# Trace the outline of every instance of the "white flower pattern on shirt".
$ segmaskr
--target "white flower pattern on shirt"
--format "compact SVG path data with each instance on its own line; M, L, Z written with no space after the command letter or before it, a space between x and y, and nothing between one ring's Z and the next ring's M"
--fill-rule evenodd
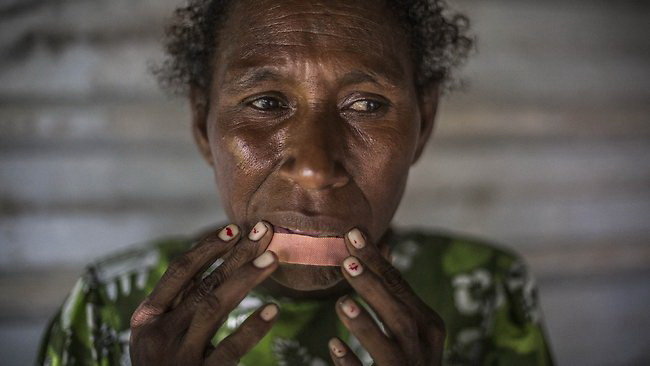
M459 312L466 315L471 315L478 314L482 309L486 302L486 293L490 288L493 282L490 273L484 269L477 269L472 272L467 274L459 274L453 278L452 283L454 290L454 298L456 306Z

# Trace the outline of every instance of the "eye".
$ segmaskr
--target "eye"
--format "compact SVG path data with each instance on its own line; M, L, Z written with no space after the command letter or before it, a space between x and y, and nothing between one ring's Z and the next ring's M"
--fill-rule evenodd
M264 96L255 99L246 104L250 105L253 108L258 110L265 111L272 111L280 109L284 109L288 107L284 102L277 98L268 96Z
M358 100L349 105L347 108L357 112L368 113L376 112L378 110L383 106L383 103L374 100L366 99L361 99L363 100Z

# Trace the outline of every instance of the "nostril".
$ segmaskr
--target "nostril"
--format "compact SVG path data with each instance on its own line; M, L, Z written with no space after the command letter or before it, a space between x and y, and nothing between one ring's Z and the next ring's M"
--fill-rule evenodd
M291 176L295 168L296 161L295 158L291 157L283 161L280 166L280 172L281 176L288 178Z
M339 188L345 186L350 179L340 165L329 159L310 159L307 155L302 158L289 157L283 162L280 171L280 175L284 178L293 182L305 189L312 190L319 190L331 188Z
M344 186L349 183L350 178L345 172L341 172L334 177L332 185L333 188L339 188Z

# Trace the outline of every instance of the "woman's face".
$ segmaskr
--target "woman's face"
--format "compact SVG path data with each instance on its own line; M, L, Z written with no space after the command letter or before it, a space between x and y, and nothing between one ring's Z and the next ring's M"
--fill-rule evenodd
M233 5L221 34L207 108L194 93L192 102L196 135L202 150L213 166L223 205L231 220L247 230L260 220L265 220L278 227L313 236L342 236L354 226L368 233L371 242L377 243L388 227L403 193L410 165L415 161L431 131L437 98L436 92L425 98L416 93L407 39L384 4L375 0L360 1L244 0ZM300 290L313 290L331 287L341 279L338 267L282 265L273 278L283 285Z

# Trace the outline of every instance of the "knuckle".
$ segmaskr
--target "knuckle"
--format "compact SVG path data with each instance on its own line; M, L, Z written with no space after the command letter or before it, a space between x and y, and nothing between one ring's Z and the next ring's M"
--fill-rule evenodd
M239 327L238 332L238 338L246 342L248 342L253 339L257 338L260 334L264 332L265 327L261 326L261 322L256 321L253 319L254 321L250 321L250 317L249 320Z
M377 326L374 322L374 320L366 319L359 319L360 317L352 321L352 325L359 334L366 334L364 335L370 334L376 331L377 330Z
M227 277L223 270L217 269L207 277L204 279L205 285L206 286L210 288L210 290L213 290L217 288L222 284L224 283L227 278Z
M141 303L131 316L130 321L130 327L135 328L140 326L148 322L155 317L161 314L162 312L161 310L151 304L147 299Z
M255 338L256 333L260 330L254 329L252 328L254 327L249 327L243 326L238 329L236 340L237 343L248 343L251 339ZM233 341L235 341L234 338Z
M213 288L217 287L223 283L234 269L234 265L232 261L225 261L216 268L216 269L205 278L204 282L206 282Z
M204 280L198 285L195 291L195 295L196 301L200 301L200 300L211 296L212 294L213 287L211 283L207 281Z
M441 329L444 330L445 326L444 321L436 312L431 310L428 314L426 322L427 326L431 328Z
M254 253L253 246L239 246L233 251L229 261L227 262L232 269L237 263L241 263L245 262L248 258L252 258ZM223 263L226 264L226 262Z
M206 315L210 316L219 312L221 305L221 301L214 293L209 293L204 296L202 300L203 304L201 311Z
M217 245L223 243L223 242L218 236L220 230L216 231L214 231L202 236L198 241L197 246L205 244L210 245Z
M382 278L384 283L389 290L394 293L400 293L406 290L406 285L404 280L400 272L396 268L391 265L386 265L382 267L380 274Z
M434 342L444 342L447 334L447 330L443 320L436 314L432 314L424 323L427 331L428 336L434 340Z
M130 345L131 352L143 355L149 354L160 348L160 346L166 344L166 340L161 336L159 332L148 329L148 330L143 331L136 334L132 333L129 341Z
M199 299L196 295L192 301L194 301L193 305L195 309L193 312L195 318L192 322L193 325L199 326L203 326L205 322L213 322L216 318L220 316L221 304L221 300L213 294L211 293Z
M224 247L224 243L218 236L218 232L214 232L216 233L211 233L204 236L196 241L190 252L206 253L217 252L221 251Z
M244 347L238 342L231 338L230 339L226 339L219 344L219 348L221 348L221 352L224 358L231 360L239 360L242 356L244 352Z
M410 317L406 317L402 321L398 322L399 332L408 338L413 338L417 336L418 332L418 325L416 321L412 318Z
M171 279L183 279L189 276L190 272L190 268L193 264L193 260L189 254L185 253L172 261L165 273L165 277Z

